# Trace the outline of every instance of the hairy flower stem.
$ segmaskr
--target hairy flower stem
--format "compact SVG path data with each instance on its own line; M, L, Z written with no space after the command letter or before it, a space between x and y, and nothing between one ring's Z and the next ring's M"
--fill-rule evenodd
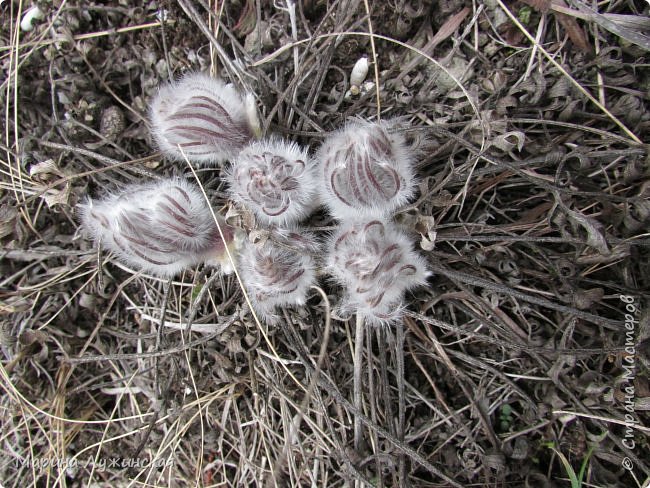
M357 314L356 317L355 340L354 359L353 389L354 403L355 409L360 412L362 411L362 392L361 388L362 374L362 357L364 342L364 320L362 314ZM361 420L357 414L354 420L354 446L355 450L359 451L362 438L362 425Z
M404 439L405 414L404 367L404 325L403 320L399 320L396 325L396 339L395 348L397 368L398 398L398 415L397 438L402 443ZM404 453L399 453L399 479L406 480L406 466Z
M373 339L373 334L370 328L366 326L366 355L368 359L367 375L368 385L368 393L370 412L370 417L373 423L378 423L378 402L373 400L377 397L374 372L375 374L374 358L372 349ZM378 435L375 431L369 429L369 434L372 451L374 455L375 467L377 473L382 473L383 471L381 456L379 454L380 447ZM384 484L381 475L377 479L377 488L384 488Z
M321 374L314 379L320 387L314 390L314 395L322 402L320 398L320 390L327 392L334 401L340 404L345 411L352 415L356 415L364 425L392 445L398 451L402 452L416 464L445 481L449 487L463 488L463 485L446 475L414 449L398 439L383 427L372 421L354 406L341 392L328 376ZM300 362L309 374L314 375L316 370L304 344L300 342L299 337L295 330L280 321L282 327L285 334L298 354ZM341 453L345 462L355 477L365 481L364 477L357 470L347 457L345 451L341 448ZM331 426L329 416L324 416L324 420L328 423L331 432L336 430ZM373 486L368 480L366 485Z
M388 429L391 435L396 436L395 424L393 420L394 418L393 405L391 393L389 386L388 371L388 363L385 346L388 342L386 329L382 327L376 327L376 333L379 355L380 372L384 406L386 410L386 418L391 419L388 423Z

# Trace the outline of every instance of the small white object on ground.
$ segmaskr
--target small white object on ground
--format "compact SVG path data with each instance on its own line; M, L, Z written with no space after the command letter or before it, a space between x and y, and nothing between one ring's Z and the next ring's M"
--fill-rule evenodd
M22 19L20 24L21 30L25 31L29 31L33 30L33 24L35 20L41 19L45 16L43 12L38 6L34 6L25 12Z
M360 88L362 84L365 80L367 76L369 68L369 64L367 56L364 56L355 63L350 76L350 85L351 83L350 91L352 95L358 95L360 92Z

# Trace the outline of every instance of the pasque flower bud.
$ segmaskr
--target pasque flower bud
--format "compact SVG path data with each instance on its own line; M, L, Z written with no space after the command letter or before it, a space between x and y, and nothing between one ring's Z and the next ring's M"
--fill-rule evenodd
M119 260L140 270L162 277L171 277L184 269L203 262L221 265L225 271L229 269L226 246L236 246L235 231L216 215L226 244L222 240L218 228L208 204L199 188L180 178L170 178L163 180L126 186L121 191L111 194L100 200L88 199L80 208L81 219L84 227L103 247L113 252Z
M277 139L272 139L251 143L240 152L233 162L227 177L233 199L247 205L263 224L271 224L284 225L297 223L308 215L318 205L314 179L314 166L306 150L294 143L290 143Z
M396 120L373 123L354 118L343 128L327 137L316 156L319 166L318 182L322 185L322 199L334 217L340 220L350 220L383 218L407 202L412 195L414 183L413 168L413 155L402 135L391 130L398 124Z
M185 76L180 80L162 87L151 102L150 115L153 135L161 151L170 158L183 161L183 153L193 162L204 164L218 164L234 158L237 154L253 137L257 128L257 122L252 95L244 96L233 87L218 79L199 73L194 73Z
M356 312L365 318L370 324L385 324L393 322L400 317L403 304L404 292L426 283L427 272L425 261L413 251L410 239L393 225L376 221L343 224L330 240L327 252L328 270L337 281L346 288L346 297L343 301L342 309L347 312Z
M282 240L269 239L260 244L246 242L240 256L239 268L241 276L255 310L267 321L275 320L274 309L279 306L304 305L309 288L315 282L315 261L311 254L305 251L317 248L316 239L309 233L296 230L282 232Z

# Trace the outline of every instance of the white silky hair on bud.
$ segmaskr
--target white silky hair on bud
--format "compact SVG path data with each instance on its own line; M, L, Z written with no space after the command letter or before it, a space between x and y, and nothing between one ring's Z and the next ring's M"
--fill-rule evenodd
M393 224L375 221L343 224L329 240L327 252L327 269L334 279L346 288L346 295L340 307L344 313L356 313L362 316L368 323L376 325L389 325L401 317L405 292L426 283L428 273L425 260L412 250L412 241Z
M209 206L199 188L181 178L170 178L158 181L129 185L99 200L88 199L79 209L83 226L98 244L113 252L119 260L138 269L156 276L170 277L187 268L202 262L217 264L225 263L226 255L225 246ZM234 230L226 224L221 217L216 216L227 245L232 246L236 242Z
M254 113L254 100L248 95L243 95L232 86L219 79L200 73L193 73L160 88L150 105L150 117L153 136L161 152L171 159L185 161L183 153L193 162L204 165L219 164L234 158L241 149L251 140L259 129Z
M386 217L409 200L412 196L415 183L414 170L414 154L407 144L405 138L396 129L402 119L396 119L374 123L353 118L345 127L328 136L317 153L316 157L319 167L318 180L323 202L329 209L332 216L339 220L380 219Z
M278 245L289 248L295 252L300 252L317 256L322 253L322 243L317 239L313 233L304 231L301 227L282 227L272 226L267 229L269 237L272 240Z
M316 240L312 234L296 229L285 232L286 241L282 243L269 239L261 244L253 243L249 241L245 243L240 256L240 274L255 311L267 322L273 322L278 318L274 312L277 306L287 306L304 305L310 286L315 282L316 272L316 264L314 258L304 249L315 248Z
M304 219L319 205L315 183L315 166L307 151L294 143L273 138L266 140L253 142L244 148L231 164L226 177L229 184L232 198L248 207L253 211L260 222L266 225L292 225Z

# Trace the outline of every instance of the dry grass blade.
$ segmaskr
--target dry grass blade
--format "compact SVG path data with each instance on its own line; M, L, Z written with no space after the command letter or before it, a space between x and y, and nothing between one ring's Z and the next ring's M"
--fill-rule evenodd
M588 40L584 30L579 25L575 18L558 12L556 15L557 19L564 28L572 41L578 49L587 54L593 54L593 49ZM560 6L565 6L564 0L554 0Z
M625 15L602 13L598 13L583 3L578 1L571 2L576 5L578 10L568 8L566 5L553 3L550 8L564 16L568 16L578 18L595 23L615 35L650 52L650 36L647 34L650 30L650 20L646 17L639 15Z
M582 0L456 3L415 0L252 1L102 2L37 2L44 16L31 19L31 31L19 27L31 4L2 1L0 98L3 104L0 150L0 361L0 476L3 486L209 486L240 487L545 486L567 484L564 460L583 469L584 486L642 486L650 472L644 449L650 438L650 266L649 148L639 142L650 139L646 88L650 63L646 2L586 3ZM214 210L201 225L224 236L225 225L236 230L226 275L204 264L189 265L170 279L151 276L119 262L105 236L97 250L80 224L79 203L171 177L201 187L188 206ZM226 83L252 95L243 106L250 135L283 141L273 151L261 142L263 164L243 166L224 153L209 168L197 166L195 150L176 162L156 150L147 113L161 86L197 72L222 78L213 97L225 110ZM378 232L376 241L366 246L353 242L335 259L345 280L335 282L322 246L344 228L321 191L294 192L326 140L352 119L390 125L384 137L370 141L379 153L397 141L409 172L376 157L356 158L361 134L352 129L345 149L355 163L342 172L340 153L329 162L334 194L367 203L367 216L403 190L403 198L362 227ZM180 239L146 226L122 234L145 261L165 262L179 246L195 250L181 194L166 194L160 210ZM228 116L217 117L194 95L172 117L172 131L186 147L205 147L204 136L220 135ZM238 256L240 235L254 249L274 249L286 259L280 267L268 252L254 284ZM274 299L259 321L249 290ZM227 171L238 177L250 198L234 197ZM370 65L375 76L350 77L359 60ZM302 207L286 218L271 218L297 201ZM152 254L142 251L152 235L160 238ZM399 245L386 243L387 228L400 235ZM362 267L358 257L368 247L375 253ZM397 258L408 247L418 265ZM309 281L296 263L311 261ZM341 218L359 219L357 206ZM138 212L138 225L153 216ZM197 140L184 140L187 126Z

